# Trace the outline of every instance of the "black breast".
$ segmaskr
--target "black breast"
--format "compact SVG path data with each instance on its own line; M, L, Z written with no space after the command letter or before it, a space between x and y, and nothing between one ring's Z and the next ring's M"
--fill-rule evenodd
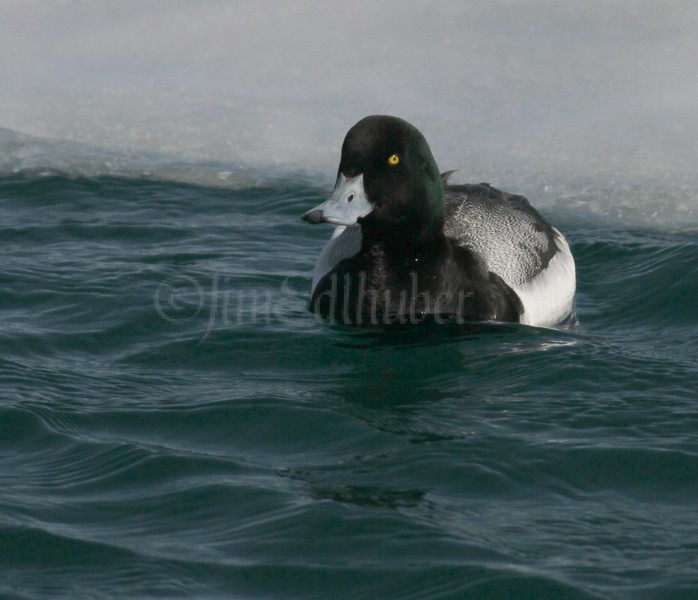
M517 322L523 310L518 296L499 276L486 271L470 251L442 237L437 243L417 249L394 251L379 243L366 247L356 256L342 261L317 284L308 310L334 323L363 325L414 324L427 320L465 322L492 320Z

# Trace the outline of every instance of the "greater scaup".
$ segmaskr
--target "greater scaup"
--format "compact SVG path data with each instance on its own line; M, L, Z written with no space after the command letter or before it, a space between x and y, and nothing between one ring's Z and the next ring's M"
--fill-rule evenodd
M465 322L493 320L544 326L556 325L572 314L575 290L575 264L567 242L523 197L498 190L487 184L447 185L448 173L441 175L424 136L413 125L393 116L368 116L353 126L345 136L334 193L327 201L301 216L310 223L328 222L338 226L318 258L314 272L309 310L324 318L346 324L380 325L394 323L418 323L427 319Z

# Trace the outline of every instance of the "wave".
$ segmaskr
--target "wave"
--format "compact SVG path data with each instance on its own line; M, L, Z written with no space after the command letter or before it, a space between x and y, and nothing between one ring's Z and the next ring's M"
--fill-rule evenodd
M0 127L0 176L20 176L26 178L54 176L72 178L121 177L132 179L178 182L186 184L237 189L258 186L261 180L252 169L245 169L221 162L187 162L179 157L141 149L111 149L63 139L53 139L34 136Z
M110 149L72 141L36 137L16 131L0 128L0 178L38 179L43 178L122 178L134 181L174 183L227 190L303 185L322 194L328 192L334 169L322 174L309 172L301 166L263 167L217 161L187 161L178 156L139 149ZM695 198L698 187L698 177L691 173L671 178L632 175L628 177L561 172L554 174L537 172L533 168L513 167L509 164L495 181L498 187L527 195L536 207L542 210L563 229L566 225L617 226L686 231L698 231L698 203ZM455 183L466 180L455 176ZM470 178L474 182L484 178Z

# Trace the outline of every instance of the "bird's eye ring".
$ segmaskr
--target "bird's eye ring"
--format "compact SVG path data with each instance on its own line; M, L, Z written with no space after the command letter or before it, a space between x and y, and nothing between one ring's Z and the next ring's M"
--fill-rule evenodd
M398 165L400 161L400 158L398 154L394 153L389 157L387 161L389 165L394 166Z

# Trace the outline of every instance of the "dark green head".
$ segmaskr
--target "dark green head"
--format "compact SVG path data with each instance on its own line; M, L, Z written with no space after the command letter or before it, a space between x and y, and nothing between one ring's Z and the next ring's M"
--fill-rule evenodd
M424 137L415 127L403 120L392 116L370 116L361 120L350 129L344 140L335 191L327 202L304 215L305 219L311 222L327 221L339 224L360 223L365 238L375 238L390 243L418 245L429 242L442 234L444 222L444 193L440 174L428 144Z

